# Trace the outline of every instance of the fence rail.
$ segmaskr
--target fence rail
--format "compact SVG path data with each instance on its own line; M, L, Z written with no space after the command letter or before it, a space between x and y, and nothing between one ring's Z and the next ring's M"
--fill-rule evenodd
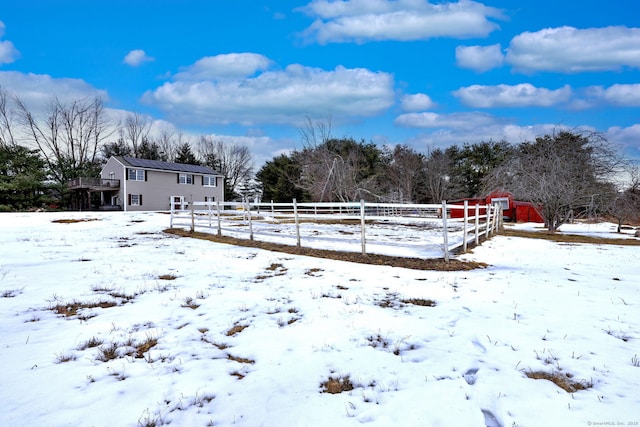
M502 216L500 205L452 205L445 202L441 204L401 204L356 202L344 203L298 203L294 200L290 203L189 202L181 205L171 204L170 228L184 227L194 231L212 232L221 235L275 242L322 249L337 248L348 251L359 251L363 254L376 253L427 258L450 258L451 252L459 248L466 252L470 244L479 245L481 240L495 234L501 226Z

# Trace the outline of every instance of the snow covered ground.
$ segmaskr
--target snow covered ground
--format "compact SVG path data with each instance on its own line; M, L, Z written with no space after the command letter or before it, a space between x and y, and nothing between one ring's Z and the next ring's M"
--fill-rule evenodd
M0 213L0 425L7 426L346 426L365 424L377 426L543 426L640 425L640 251L638 247L557 243L542 240L497 236L460 258L488 263L488 269L460 272L419 271L310 258L163 235L169 216L155 213ZM552 374L588 388L570 394L549 381L526 376L534 371ZM95 219L76 223L53 223L53 219Z

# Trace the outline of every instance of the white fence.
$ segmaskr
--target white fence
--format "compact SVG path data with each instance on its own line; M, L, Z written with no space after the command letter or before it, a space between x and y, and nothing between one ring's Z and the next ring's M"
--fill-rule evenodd
M469 244L479 245L482 237L489 238L501 226L502 214L499 205L476 205L428 204L398 204L357 202L353 203L297 203L294 199L292 203L191 202L180 206L171 205L170 227L184 227L194 231L211 232L221 235L321 249L327 249L424 258L450 258L450 253L459 248L466 252Z

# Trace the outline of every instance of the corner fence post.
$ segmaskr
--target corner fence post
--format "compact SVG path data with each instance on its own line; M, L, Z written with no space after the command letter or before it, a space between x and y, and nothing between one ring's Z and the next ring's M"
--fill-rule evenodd
M365 226L365 202L361 198L360 205L361 229L361 244L362 254L366 256L366 247Z
M448 238L447 221L447 206L446 201L442 201L442 211L443 233L443 248L444 258L447 263L449 262Z

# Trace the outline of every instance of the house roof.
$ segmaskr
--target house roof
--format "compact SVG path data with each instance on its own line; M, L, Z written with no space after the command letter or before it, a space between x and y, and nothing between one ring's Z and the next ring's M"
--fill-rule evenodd
M195 173L213 175L222 175L209 167L190 164L186 164L145 159L136 158L125 156L113 156L126 166L148 169L171 171L178 172Z

